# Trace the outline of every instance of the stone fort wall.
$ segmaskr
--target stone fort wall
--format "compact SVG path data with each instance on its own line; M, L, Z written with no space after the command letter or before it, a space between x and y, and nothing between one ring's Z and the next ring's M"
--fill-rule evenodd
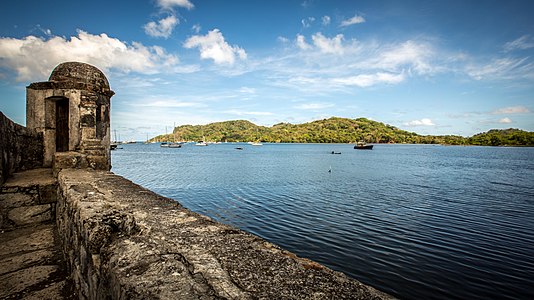
M0 172L0 184L3 184L9 176L18 171L27 170L37 168L42 166L43 158L43 138L41 134L15 123L0 112L0 153L1 157Z
M174 200L163 197L110 172L74 169L63 169L58 176L59 196L57 207L57 223L67 261L80 299L391 299L390 296L313 261L300 257L260 238L233 227L216 222L209 218L186 209Z

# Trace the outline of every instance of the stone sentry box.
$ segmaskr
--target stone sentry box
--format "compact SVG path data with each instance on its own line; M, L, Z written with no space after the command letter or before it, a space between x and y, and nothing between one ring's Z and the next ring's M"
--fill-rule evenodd
M27 127L43 133L44 143L44 157L43 166L48 167L53 167L55 173L64 168L89 168L101 170L110 170L111 166L110 153L110 100L114 93L110 88L108 80L102 72L92 65L76 62L66 62L57 66L52 72L48 81L32 83L26 88L27 112Z

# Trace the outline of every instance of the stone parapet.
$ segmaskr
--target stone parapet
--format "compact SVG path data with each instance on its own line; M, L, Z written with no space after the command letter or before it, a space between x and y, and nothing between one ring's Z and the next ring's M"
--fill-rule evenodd
M0 112L0 185L6 181L8 177L15 172L41 167L43 163L43 135L32 130L15 123Z
M317 263L297 256L271 243L233 227L216 222L207 217L190 211L174 201L156 194L110 172L73 169L63 169L58 176L59 192L57 220L58 228L71 272L81 299L344 299L391 299L388 295Z
M72 151L66 152L59 152L55 153L54 158L52 169L55 177L63 169L73 168L77 168L99 170L110 170L110 165L109 160L103 155L99 155L103 150L92 150L90 151L85 151L89 153L84 153Z

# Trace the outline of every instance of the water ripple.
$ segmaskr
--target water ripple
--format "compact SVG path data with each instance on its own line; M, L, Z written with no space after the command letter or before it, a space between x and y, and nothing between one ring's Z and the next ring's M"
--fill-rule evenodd
M534 290L530 288L534 270L534 148L451 147L400 145L393 146L377 145L373 151L354 151L350 145L267 145L260 147L247 147L242 151L234 151L235 145L166 149L151 145L125 145L124 149L113 152L113 171L161 194L175 199L185 206L223 222L232 224L280 245L301 256L311 258L403 299L534 299ZM333 148L343 155L329 155Z

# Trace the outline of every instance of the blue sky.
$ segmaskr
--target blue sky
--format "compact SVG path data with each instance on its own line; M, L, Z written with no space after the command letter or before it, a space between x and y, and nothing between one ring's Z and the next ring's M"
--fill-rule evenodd
M534 132L534 1L342 1L324 0L274 1L165 0L107 1L48 1L6 0L0 11L0 110L16 122L25 124L25 88L30 82L46 81L53 68L63 61L80 61L93 64L105 72L116 95L112 99L112 128L124 139L142 139L171 130L173 125L202 124L218 121L245 119L260 125L270 126L280 122L301 123L334 116L352 118L365 117L422 134L455 134L467 136L494 128L519 128Z

